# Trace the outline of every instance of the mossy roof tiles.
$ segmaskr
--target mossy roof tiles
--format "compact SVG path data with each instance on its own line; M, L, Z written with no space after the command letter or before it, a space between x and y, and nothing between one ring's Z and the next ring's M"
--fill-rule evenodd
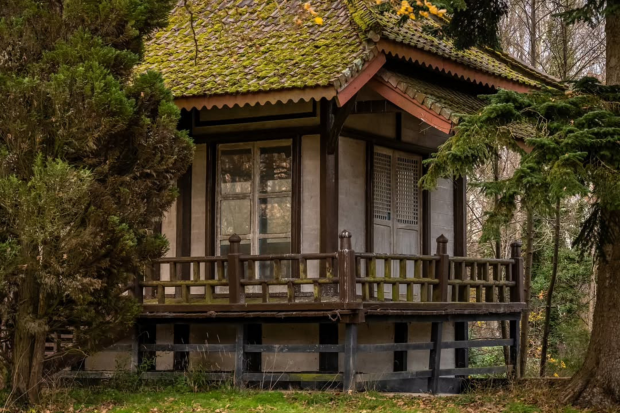
M377 74L377 78L402 92L422 105L448 120L456 124L461 115L471 114L484 107L484 102L475 96L438 85L412 76L408 76L382 69Z
M196 0L187 2L191 6L198 47L197 59L190 15L181 0L173 11L167 28L158 32L146 45L143 69L159 70L175 96L213 95L268 91L290 88L301 88L331 85L337 79L350 78L373 54L366 47L355 24L351 19L346 4L340 0L317 0L314 7L325 23L321 26L315 24L300 2L286 1L279 4L270 0ZM301 16L302 25L296 24L294 16Z
M144 62L139 70L153 69L161 72L167 85L176 97L229 95L328 86L340 89L377 53L376 45L366 36L372 31L385 38L434 53L479 70L530 86L540 86L541 74L513 70L510 58L477 49L457 51L450 41L437 39L423 32L419 23L411 21L402 26L397 25L395 16L378 14L370 5L374 3L369 0L323 0L310 2L325 24L316 25L300 1L273 0L187 0L191 15L186 8L184 0L179 0L170 17L168 26L154 35L146 44ZM297 16L303 21L301 25L296 23ZM194 38L199 46L197 55Z

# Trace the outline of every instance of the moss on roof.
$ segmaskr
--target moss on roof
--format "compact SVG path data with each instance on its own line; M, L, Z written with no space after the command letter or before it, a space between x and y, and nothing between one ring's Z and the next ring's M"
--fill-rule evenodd
M198 56L195 64L195 45L190 23L191 19L181 0L171 14L168 27L160 31L147 43L142 70L151 69L160 71L175 96L217 95L276 90L280 89L325 86L359 68L372 56L362 39L357 28L350 18L349 11L341 0L323 0L315 2L315 10L324 20L322 27L313 22L308 12L303 9L302 2L265 0L201 0L187 1L192 11L198 46ZM300 16L301 26L296 23L295 16Z
M461 116L474 113L484 107L484 102L476 96L438 85L415 77L415 73L409 76L382 69L377 74L378 78L391 85L426 107L431 110L456 124Z
M526 76L512 69L505 56L495 56L477 49L457 51L449 41L437 39L422 32L420 24L412 21L400 27L395 16L378 14L371 6L372 0L316 0L311 3L325 24L317 25L303 6L303 2L286 0L187 0L191 15L185 7L183 0L179 0L170 17L168 26L154 35L146 44L144 61L139 70L153 69L161 72L168 86L176 97L249 93L284 89L329 86L339 89L376 54L375 44L366 37L376 38L375 34L452 59L471 67L528 85L537 86L539 76ZM193 29L198 43L197 57Z
M373 0L348 0L356 21L362 20L361 25L374 30L383 37L396 42L405 44L443 57L481 71L530 86L540 87L545 85L540 81L556 83L556 79L537 71L507 55L493 50L484 50L474 47L464 50L457 49L452 41L448 38L439 39L431 35L428 30L424 30L424 25L439 28L439 24L432 19L416 20L408 20L403 24L399 24L400 17L390 13L380 13L372 6Z

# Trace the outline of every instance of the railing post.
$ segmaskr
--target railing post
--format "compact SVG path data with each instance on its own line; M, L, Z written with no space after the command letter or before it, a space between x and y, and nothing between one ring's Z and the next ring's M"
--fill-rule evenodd
M141 285L141 283L143 279L142 273L139 271L136 275L134 279L134 297L137 299L138 303L143 304L144 299L143 288Z
M439 280L439 284L435 285L433 291L433 302L448 302L448 291L449 269L449 257L447 250L448 239L442 234L436 240L437 244L436 255L440 258L436 263L436 270L435 274L437 279Z
M242 272L242 265L240 259L240 245L241 239L237 234L233 234L229 239L230 244L227 259L227 268L229 288L229 302L232 304L244 303L245 299L244 288L241 284Z
M523 260L521 253L522 244L520 241L516 241L511 244L511 258L513 261L512 268L512 272L513 280L515 283L514 287L511 288L511 302L524 302L524 279Z
M339 293L340 301L343 303L351 303L356 301L356 266L355 253L352 248L351 241L352 236L350 232L344 229L339 236L340 240L340 247L338 253L338 261Z

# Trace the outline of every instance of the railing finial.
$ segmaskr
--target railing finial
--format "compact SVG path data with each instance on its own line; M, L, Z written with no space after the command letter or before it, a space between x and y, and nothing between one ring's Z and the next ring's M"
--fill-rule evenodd
M240 246L241 238L236 233L232 235L231 235L229 239L230 246L229 249L229 254L232 253L232 254L239 253L240 251Z
M523 243L519 240L518 240L511 243L511 256L512 258L519 257L521 256L522 244Z
M340 240L340 250L351 250L352 246L351 241L352 235L348 230L344 229L340 234L339 236Z
M437 248L436 252L438 255L443 254L447 254L447 249L448 239L442 233L436 240L437 244Z

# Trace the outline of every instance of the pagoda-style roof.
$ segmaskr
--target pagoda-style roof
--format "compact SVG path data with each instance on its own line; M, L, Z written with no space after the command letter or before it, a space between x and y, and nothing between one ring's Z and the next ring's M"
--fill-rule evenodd
M557 86L555 79L538 72L508 56L497 52L479 49L457 50L450 40L436 38L423 31L421 22L410 21L398 26L396 16L378 13L371 0L311 0L312 7L323 20L323 25L316 24L301 2L286 0L189 0L179 0L170 17L168 27L156 33L147 43L141 70L159 70L181 107L217 107L303 99L338 98L341 105L378 72L388 56L398 56L479 84L522 91L547 86Z

